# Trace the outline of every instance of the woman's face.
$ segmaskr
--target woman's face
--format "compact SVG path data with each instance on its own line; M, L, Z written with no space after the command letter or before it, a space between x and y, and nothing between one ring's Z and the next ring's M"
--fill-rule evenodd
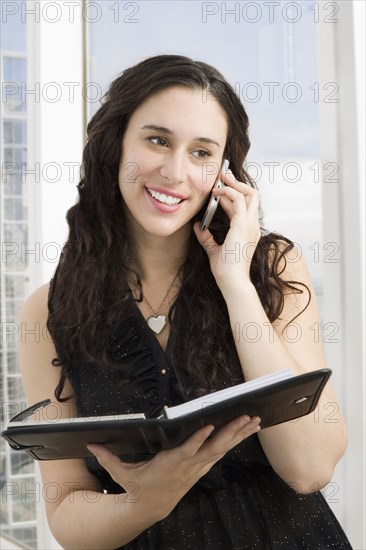
M172 235L183 228L188 229L190 221L202 207L209 194L221 165L227 136L227 124L225 114L217 101L208 93L179 86L175 86L157 93L146 100L131 116L122 143L122 154L119 172L119 186L124 202L129 227L133 234L142 230L150 235L163 237Z

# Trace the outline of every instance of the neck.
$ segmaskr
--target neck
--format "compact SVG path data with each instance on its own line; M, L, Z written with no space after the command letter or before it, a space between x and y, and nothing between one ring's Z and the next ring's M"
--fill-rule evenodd
M190 227L188 226L168 237L155 237L142 232L138 232L134 231L134 243L136 250L135 260L131 267L137 271L145 285L152 286L158 281L164 281L175 276L187 257L190 235Z

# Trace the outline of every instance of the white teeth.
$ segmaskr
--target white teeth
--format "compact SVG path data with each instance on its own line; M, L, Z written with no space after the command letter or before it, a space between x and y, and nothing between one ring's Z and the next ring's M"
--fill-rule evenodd
M183 200L178 198L164 194L162 194L153 190L147 188L148 192L157 200L160 202L167 204L177 204L181 202Z

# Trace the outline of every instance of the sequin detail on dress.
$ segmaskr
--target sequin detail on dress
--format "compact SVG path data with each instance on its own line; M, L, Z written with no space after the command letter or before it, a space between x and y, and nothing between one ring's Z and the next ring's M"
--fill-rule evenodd
M352 549L337 520L320 492L305 495L296 493L274 471L269 463L255 434L230 451L186 493L167 518L155 524L118 550L348 550ZM90 363L79 355L75 355L70 380L76 394L80 415L90 416L123 413L143 412L149 417L157 417L165 403L170 406L181 403L183 399L179 392L176 375L169 360L169 342L165 353L136 307L131 319L117 328L113 340L113 355L115 360L121 363L121 369L106 369ZM93 459L86 459L89 470L97 476L106 492L123 493L123 489L112 480L107 472ZM128 385L123 384L123 369L128 369L133 379ZM122 460L132 460L122 456ZM142 460L140 455L134 460Z

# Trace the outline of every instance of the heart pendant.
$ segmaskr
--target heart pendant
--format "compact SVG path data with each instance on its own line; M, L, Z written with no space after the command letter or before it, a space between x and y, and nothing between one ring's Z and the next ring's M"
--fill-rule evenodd
M147 323L150 328L157 334L158 334L162 331L166 324L166 316L164 315L160 315L158 316L152 316L147 319Z

